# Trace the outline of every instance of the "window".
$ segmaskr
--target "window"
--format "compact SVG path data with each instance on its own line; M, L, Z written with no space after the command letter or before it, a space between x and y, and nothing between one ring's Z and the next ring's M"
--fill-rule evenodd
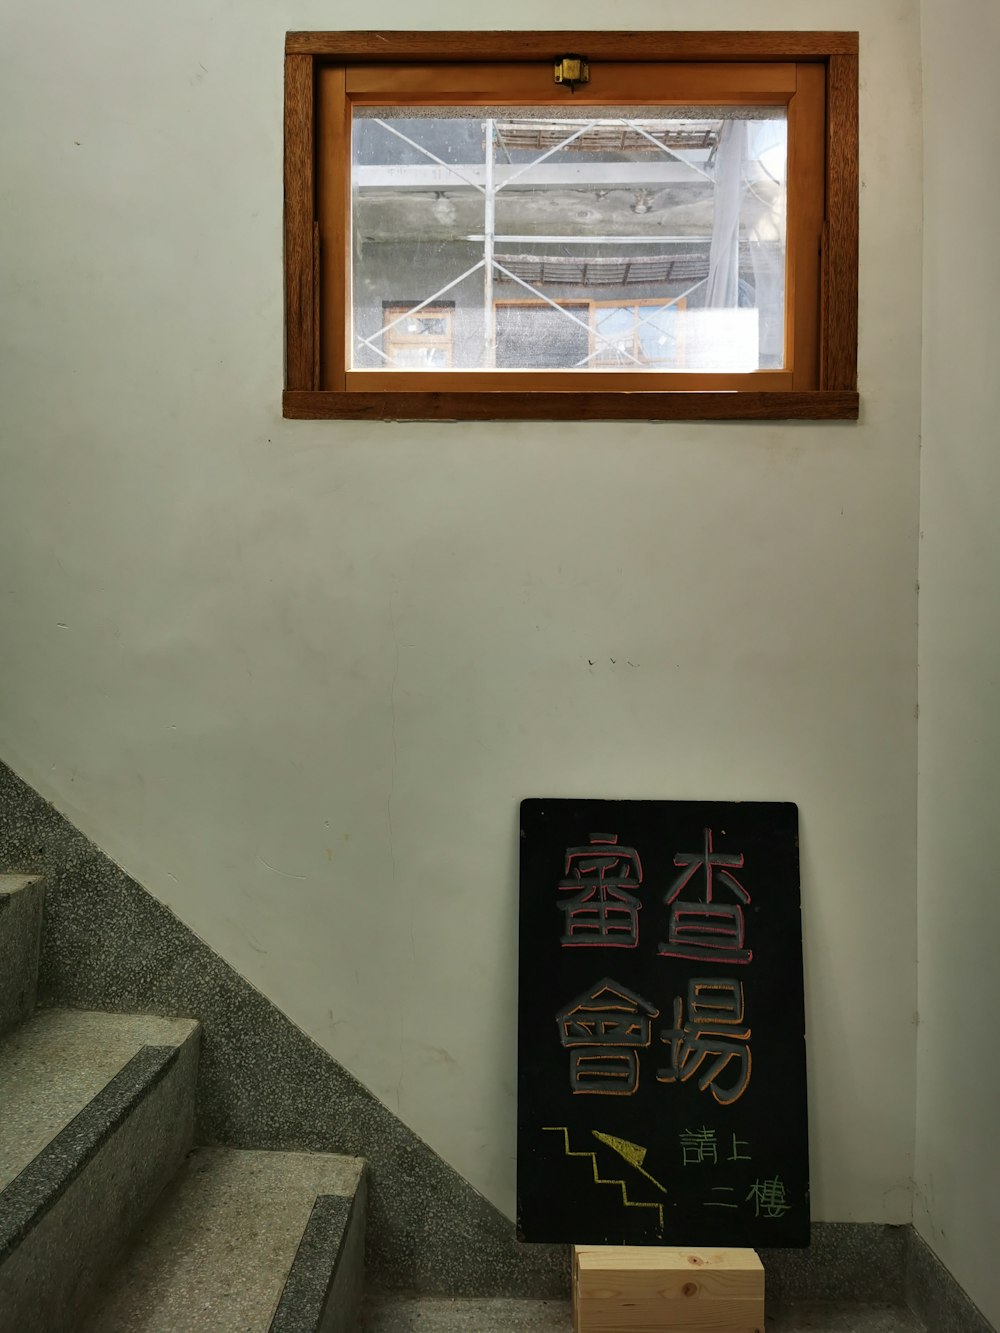
M286 42L286 416L445 418L856 418L857 200L857 34L762 34L292 33ZM554 80L555 56L577 49L585 51L590 80L570 88Z

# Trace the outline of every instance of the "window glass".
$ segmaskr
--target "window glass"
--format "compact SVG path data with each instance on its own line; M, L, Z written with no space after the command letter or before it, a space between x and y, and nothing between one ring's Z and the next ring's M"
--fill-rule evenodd
M671 109L669 117L648 108L585 107L556 115L551 108L430 107L421 109L357 108L352 128L350 285L352 318L348 366L357 369L577 370L748 371L782 368L785 354L786 123L783 107Z
M383 304L381 345L388 366L410 369L443 369L452 365L452 307L424 305L418 299Z
M497 304L496 309L496 365L501 368L550 369L572 367L585 362L590 352L591 341L588 303L561 303L554 307L543 301Z

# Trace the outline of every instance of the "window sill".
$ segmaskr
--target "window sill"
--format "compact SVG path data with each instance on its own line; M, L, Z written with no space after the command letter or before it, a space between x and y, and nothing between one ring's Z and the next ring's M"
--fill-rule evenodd
M288 419L399 420L532 420L741 421L758 420L858 420L859 393L850 390L653 392L647 391L625 392L411 392L407 391L345 392L325 390L285 390L283 397L283 416Z

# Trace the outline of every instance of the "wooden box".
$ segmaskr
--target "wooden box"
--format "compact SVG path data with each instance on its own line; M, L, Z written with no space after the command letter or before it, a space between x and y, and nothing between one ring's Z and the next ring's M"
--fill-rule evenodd
M573 1305L575 1333L660 1333L675 1329L680 1333L764 1333L764 1269L754 1250L731 1248L623 1247L574 1246L573 1267Z

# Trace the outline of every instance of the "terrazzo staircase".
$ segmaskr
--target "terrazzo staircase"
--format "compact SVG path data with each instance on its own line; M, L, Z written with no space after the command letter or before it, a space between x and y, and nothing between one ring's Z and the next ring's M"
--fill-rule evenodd
M200 1025L192 1019L54 1009L34 1011L43 908L43 883L35 877L0 875L0 1333L331 1333L351 1333L360 1321L366 1192L363 1161L329 1154L260 1152L234 1149L193 1149Z

